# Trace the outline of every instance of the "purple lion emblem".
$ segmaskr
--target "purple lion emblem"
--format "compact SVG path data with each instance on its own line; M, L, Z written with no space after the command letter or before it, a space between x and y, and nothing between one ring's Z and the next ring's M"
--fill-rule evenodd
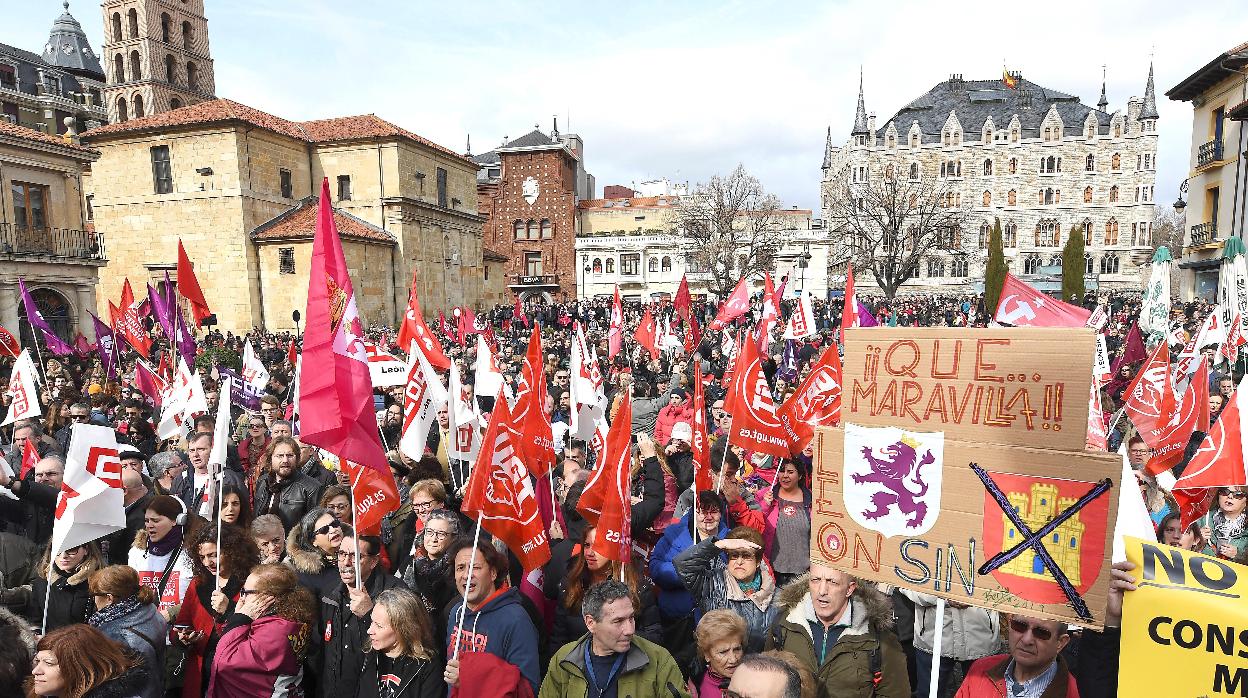
M916 448L919 444L908 437L880 450L884 454L890 456L892 460L884 460L874 457L870 447L863 447L862 452L872 471L865 475L853 474L852 479L857 484L873 483L881 485L886 489L874 494L871 500L875 508L862 513L870 521L888 515L894 504L903 515L912 515L906 525L910 528L917 528L922 525L928 511L927 504L918 500L928 492L928 485L922 478L920 470L924 466L935 462L935 456L928 449L920 461ZM906 485L907 479L912 480L918 489L913 491Z

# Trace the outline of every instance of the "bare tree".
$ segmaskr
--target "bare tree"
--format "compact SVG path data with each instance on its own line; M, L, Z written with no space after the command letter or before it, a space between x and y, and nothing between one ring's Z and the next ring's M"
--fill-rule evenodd
M980 256L979 244L974 244L967 229L967 215L960 199L961 194L944 179L924 178L912 172L893 172L891 164L881 173L872 173L864 168L845 166L831 181L825 197L826 222L830 230L840 236L839 263L852 262L858 270L870 270L882 291L891 299L906 281L919 275L921 261L938 251L971 257Z
M729 294L741 278L774 268L776 254L784 243L778 233L783 227L779 214L780 202L777 196L765 192L759 180L739 165L729 175L712 177L709 182L699 185L691 196L681 198L675 208L671 232L684 241L684 258L692 269L706 270L710 275L708 290L721 298Z
M1185 220L1185 216L1169 205L1157 205L1154 209L1154 214L1151 243L1153 247L1167 246L1174 259L1178 259L1182 253Z

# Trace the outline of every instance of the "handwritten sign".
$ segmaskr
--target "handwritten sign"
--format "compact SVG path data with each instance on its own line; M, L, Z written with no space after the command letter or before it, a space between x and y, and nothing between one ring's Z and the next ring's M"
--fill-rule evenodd
M952 440L947 433L943 446L942 491L938 504L926 513L937 515L925 532L888 535L854 522L889 512L848 510L866 497L873 507L886 509L924 500L930 476L922 462L900 462L910 451L880 443L867 460L852 453L848 467L843 428L820 428L816 430L811 558L867 580L886 583L989 609L1098 627L1103 623L1121 464L1119 456L1078 450L1069 452Z
M943 431L949 438L1076 451L1085 448L1088 417L1088 400L1096 343L1092 329L1016 328L960 329L926 328L848 329L845 346L842 421L869 426L887 425L923 431Z

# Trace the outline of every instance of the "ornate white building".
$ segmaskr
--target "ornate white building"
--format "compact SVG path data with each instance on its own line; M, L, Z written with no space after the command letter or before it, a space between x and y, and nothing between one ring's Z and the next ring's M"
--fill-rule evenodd
M1157 151L1157 118L1151 65L1143 97L1129 98L1125 111L1109 112L1104 86L1096 108L1081 104L1079 98L1037 85L1016 74L1016 89L1008 88L1001 79L968 81L955 74L903 108L880 127L866 112L861 84L854 127L847 144L836 148L829 128L822 169L823 218L828 221L829 199L842 172L877 179L892 171L898 177L943 179L957 206L967 211L968 239L984 248L995 217L1001 221L1009 270L1043 288L1051 288L1067 235L1077 232L1086 238L1085 270L1090 288L1138 288L1141 266L1149 261ZM982 287L984 255L981 250L940 250L923 259L918 277L907 281L900 292L925 292L937 289L974 290ZM862 274L858 285L875 283L870 274Z

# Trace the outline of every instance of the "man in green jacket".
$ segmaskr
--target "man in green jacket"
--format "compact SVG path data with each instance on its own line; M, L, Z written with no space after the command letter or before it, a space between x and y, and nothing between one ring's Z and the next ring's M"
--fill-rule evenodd
M765 648L785 650L795 654L815 676L819 698L909 698L911 692L904 653L892 628L892 605L889 599L872 586L860 582L850 575L812 560L810 572L785 588L780 597L780 614L768 635Z
M582 610L588 633L556 651L540 689L539 698L687 698L688 694L680 669L666 649L635 635L635 605L629 587L618 580L607 580L593 586L583 595Z

